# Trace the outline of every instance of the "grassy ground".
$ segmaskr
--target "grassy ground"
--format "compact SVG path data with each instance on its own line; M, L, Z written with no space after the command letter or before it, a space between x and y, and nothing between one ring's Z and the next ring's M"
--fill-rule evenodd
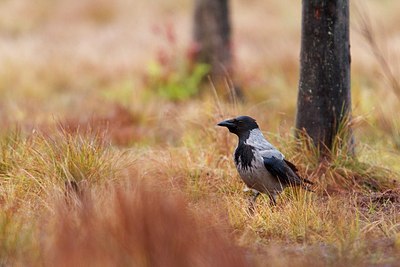
M8 0L0 2L0 258L2 264L28 266L111 266L120 265L155 266L288 266L397 265L400 246L399 190L400 156L399 92L396 86L398 50L399 35L397 10L400 4L394 1L356 1L352 7L352 86L354 119L351 124L355 132L357 160L348 157L337 148L331 165L320 165L312 149L307 149L306 140L298 142L292 136L296 106L301 4L279 1L232 1L237 81L244 89L246 103L233 103L223 98L226 87L217 88L219 96L217 100L210 85L203 86L200 96L190 97L197 89L197 82L202 72L201 66L194 66L195 74L188 71L187 53L190 42L191 2L178 0L158 1L97 0L49 1ZM247 196L230 158L237 140L224 129L216 129L215 123L238 114L247 114L255 117L268 138L297 165L303 175L316 182L316 194L288 189L279 199L277 207L269 207L267 198L260 197L254 216L247 212ZM364 37L359 11L369 14L376 46L371 47ZM389 68L384 68L376 54L382 55Z

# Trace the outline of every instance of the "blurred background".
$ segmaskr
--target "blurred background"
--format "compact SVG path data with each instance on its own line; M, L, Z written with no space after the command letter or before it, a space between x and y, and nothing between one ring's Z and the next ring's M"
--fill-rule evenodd
M197 46L193 41L195 0L0 0L0 262L8 266L7 258L15 259L19 266L70 266L96 264L126 266L138 259L138 266L187 266L188 261L197 262L192 266L211 266L203 263L210 259L217 266L245 266L249 259L258 261L253 266L287 266L295 261L301 266L321 266L343 260L342 266L355 266L345 260L368 263L396 262L400 245L399 225L398 173L400 169L400 65L400 0L351 0L351 36L353 127L357 144L357 160L339 153L327 170L321 169L317 158L308 150L296 150L293 134L298 88L301 21L301 0L230 0L232 67L232 81L241 88L242 99L229 98L230 84L214 84L207 80L208 66L192 61ZM243 113L255 117L268 138L298 166L302 174L322 184L320 192L313 195L288 192L275 207L269 207L267 199L259 199L258 211L254 216L247 213L247 199L231 158L237 139L215 125L219 120ZM344 181L356 184L359 180L372 181L359 196L351 189L323 187L331 181ZM169 265L163 265L164 258L171 260ZM172 256L180 255L179 265ZM328 195L326 188L337 195Z
M45 128L60 120L74 127L81 124L101 124L105 122L118 125L119 131L114 133L115 143L128 144L143 138L142 128L173 113L183 114L188 107L182 107L182 103L198 99L197 94L200 77L203 73L201 69L196 72L189 65L193 31L194 1L176 0L152 1L104 0L67 1L57 0L2 0L0 5L0 113L2 128L17 124L24 129L35 127ZM286 130L292 127L295 113L299 64L301 17L301 1L233 0L230 4L232 28L232 49L234 57L235 80L240 84L247 103L255 109L248 112L265 112L267 106L279 119L270 122L266 113L260 119L271 123L271 131L275 131L282 127ZM354 113L367 117L372 124L381 122L383 129L392 127L385 114L393 114L398 102L383 75L381 67L360 30L360 12L369 16L378 45L394 72L398 74L398 65L400 34L398 10L400 6L398 1L352 0L351 16L352 85ZM211 85L207 82L202 90L211 94ZM154 135L149 142L159 141Z

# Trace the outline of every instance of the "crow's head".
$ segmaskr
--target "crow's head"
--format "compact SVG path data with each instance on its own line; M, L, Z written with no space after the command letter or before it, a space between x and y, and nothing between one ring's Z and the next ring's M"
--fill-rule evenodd
M250 131L259 127L256 122L256 120L248 116L240 116L235 118L223 121L216 125L226 127L230 130L229 131L235 134L240 137L248 134Z

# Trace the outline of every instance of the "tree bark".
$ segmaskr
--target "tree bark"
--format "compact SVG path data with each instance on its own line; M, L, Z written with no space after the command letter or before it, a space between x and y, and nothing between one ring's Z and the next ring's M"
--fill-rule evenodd
M302 28L300 66L300 75L298 97L298 106L296 124L296 128L307 133L319 149L324 154L332 149L334 139L345 120L350 118L351 110L350 67L351 60L350 55L349 28L349 0L302 0ZM353 139L350 129L345 141L352 145Z
M213 78L224 78L227 74L232 75L231 33L228 0L195 0L194 21L194 40L196 48L195 59L198 62L209 64L211 68L210 72Z

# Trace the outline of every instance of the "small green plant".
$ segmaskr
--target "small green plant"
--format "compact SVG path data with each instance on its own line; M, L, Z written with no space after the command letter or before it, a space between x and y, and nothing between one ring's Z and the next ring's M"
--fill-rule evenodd
M181 100L185 100L199 93L200 84L209 71L209 66L206 64L196 64L190 71L186 64L180 64L183 65L169 70L165 69L169 67L167 67L153 61L149 66L149 71L150 87L158 93L161 96L169 100L177 101Z
M151 62L148 66L148 69L146 77L148 87L164 98L174 101L180 101L185 100L197 94L198 94L200 85L210 70L210 66L207 64L199 63L195 64L191 62L190 55L186 55L178 52L180 50L176 42L176 33L172 24L169 24L163 27L157 27L154 32L161 37L166 47L160 47L157 52L156 60Z

